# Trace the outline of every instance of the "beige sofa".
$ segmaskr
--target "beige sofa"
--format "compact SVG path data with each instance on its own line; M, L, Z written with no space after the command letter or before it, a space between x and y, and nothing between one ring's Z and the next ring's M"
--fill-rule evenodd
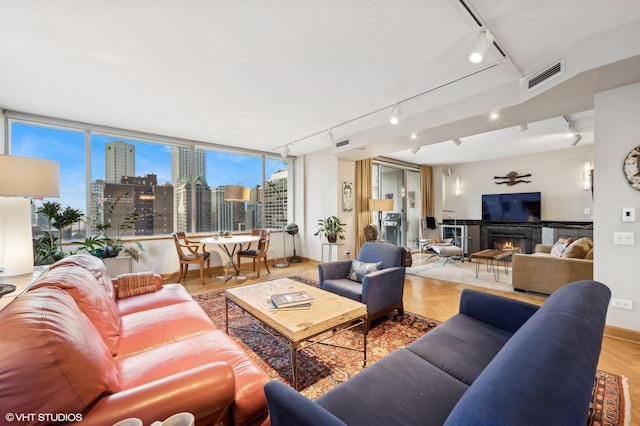
M569 283L580 280L593 280L593 241L586 236L570 243L562 253L560 257L551 254L554 245L544 244L537 244L533 254L514 254L512 258L512 281L514 289L518 291L528 291L549 294Z

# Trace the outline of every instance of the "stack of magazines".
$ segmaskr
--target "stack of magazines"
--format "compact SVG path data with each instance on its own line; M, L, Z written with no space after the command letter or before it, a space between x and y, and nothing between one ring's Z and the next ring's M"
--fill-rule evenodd
M310 309L312 303L314 299L309 294L304 291L297 291L281 294L275 294L271 296L270 310L301 310Z

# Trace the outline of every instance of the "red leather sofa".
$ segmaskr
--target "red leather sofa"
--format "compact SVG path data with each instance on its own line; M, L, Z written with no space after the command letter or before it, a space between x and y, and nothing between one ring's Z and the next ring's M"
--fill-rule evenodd
M216 328L206 314L180 284L161 285L160 276L145 276L153 287L143 294L118 299L118 280L111 280L102 261L90 255L74 255L57 262L24 293L0 311L0 418L5 419L8 413L34 413L25 424L49 424L54 414L71 423L93 425L110 425L125 418L138 417L146 424L183 411L194 413L197 424L253 425L269 421L263 386L269 378L228 335Z

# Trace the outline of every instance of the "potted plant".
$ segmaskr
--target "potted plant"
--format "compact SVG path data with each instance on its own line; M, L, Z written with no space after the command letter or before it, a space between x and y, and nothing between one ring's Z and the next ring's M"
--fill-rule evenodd
M345 239L345 225L337 216L331 216L324 219L318 220L318 229L314 235L322 237L326 236L328 243L336 243L338 239L343 240Z
M79 209L75 209L68 206L63 210L59 202L55 202L46 201L35 211L47 217L48 229L41 237L34 239L33 243L34 247L34 265L46 265L51 264L65 257L67 254L63 252L61 247L65 229L82 220L83 214ZM57 235L52 231L57 229Z
M88 237L83 241L77 243L82 246L85 250L98 257L103 258L116 257L122 250L137 261L144 249L140 241L136 240L130 242L134 246L126 246L122 238L131 231L135 229L135 225L137 221L145 217L156 215L153 213L144 213L134 212L127 214L116 228L112 220L114 213L118 204L129 193L124 193L109 205L105 218L104 223L98 223L95 227L99 235L92 235Z

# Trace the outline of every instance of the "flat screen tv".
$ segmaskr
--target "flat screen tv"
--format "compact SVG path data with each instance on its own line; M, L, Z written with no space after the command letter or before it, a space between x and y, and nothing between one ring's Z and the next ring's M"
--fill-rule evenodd
M483 221L494 222L510 222L514 223L529 222L541 222L541 192L528 192L526 193L492 194L486 194L482 195L482 217Z

